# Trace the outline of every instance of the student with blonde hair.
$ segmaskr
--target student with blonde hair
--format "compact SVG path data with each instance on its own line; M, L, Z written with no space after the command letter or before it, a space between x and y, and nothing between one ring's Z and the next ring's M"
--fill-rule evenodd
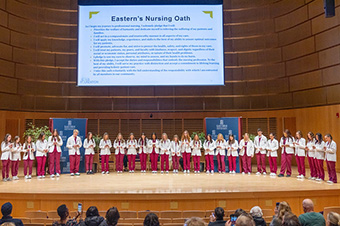
M125 152L125 142L121 133L118 133L118 134L114 142L115 153L116 163L116 169L117 173L123 173L123 163Z
M330 212L327 216L326 226L340 226L340 216L339 214L334 212Z
M217 139L215 143L216 145L216 154L218 162L218 172L224 174L225 172L225 158L226 152L225 152L227 145L227 143L224 138L222 134L220 134L222 133L218 134Z
M191 138L188 131L186 130L185 130L182 135L181 140L181 146L183 161L183 167L184 173L190 173L190 167L191 149L190 145L191 139Z

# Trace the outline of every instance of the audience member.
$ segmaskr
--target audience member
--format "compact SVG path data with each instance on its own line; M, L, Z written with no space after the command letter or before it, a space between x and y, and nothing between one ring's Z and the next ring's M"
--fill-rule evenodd
M240 208L238 210L237 208L234 214L237 218L238 217L243 214L247 214L246 211Z
M98 207L92 206L90 207L89 207L86 213L86 217L84 221L79 225L84 226L99 226L104 220L104 218L99 215L99 212L97 208Z
M146 226L159 226L160 224L159 225L159 220L157 215L153 213L149 213L149 214L145 216L147 217L145 217L143 225Z
M0 225L1 226L17 226L12 222L6 222Z
M250 211L251 216L252 216L254 221L256 225L257 226L266 226L266 223L264 219L263 220L263 216L262 209L258 206L254 206Z
M277 214L274 216L272 221L270 225L277 225L277 222L280 221L282 222L283 218L283 217L285 214L286 213L291 213L291 209L288 203L284 201L282 203L281 201L278 207Z
M303 226L325 226L325 220L323 216L319 213L314 212L314 205L312 200L310 199L304 199L302 203L304 214L300 215L298 219L299 219L300 224Z
M276 217L274 217L271 222L269 226L282 226L282 220Z
M334 212L330 212L327 216L327 224L325 225L330 226L340 226L340 216L339 214Z
M243 214L239 216L236 221L235 226L256 226L254 221L252 217L248 214ZM232 225L230 220L224 225L226 226L230 226Z
M208 226L224 226L226 223L226 221L224 221L224 215L225 217L224 209L220 207L217 207L214 212L215 213L210 216L210 222Z
M57 212L60 218L60 220L59 221L55 221L52 225L53 226L75 226L79 225L77 221L78 216L79 217L81 218L81 214L81 213L78 212L77 216L69 220L67 220L69 217L69 211L67 207L63 204L57 208ZM82 221L80 218L80 222L82 222Z
M1 208L1 212L3 216L2 217L0 220L0 225L6 222L11 222L15 224L17 226L23 226L23 224L21 220L19 219L15 219L11 216L12 210L12 204L10 202L6 202L8 203L3 204Z
M283 219L282 226L301 226L300 222L299 221L297 216L290 212L286 212L283 217Z
M111 207L106 213L106 217L105 217L106 219L99 225L102 226L116 226L120 217L120 215L118 209L115 207Z
M185 225L188 226L204 226L206 225L204 221L201 218L197 217L193 217L189 219L185 222Z

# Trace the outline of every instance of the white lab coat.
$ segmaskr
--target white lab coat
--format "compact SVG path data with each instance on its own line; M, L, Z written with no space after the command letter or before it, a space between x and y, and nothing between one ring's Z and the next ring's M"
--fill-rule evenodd
M200 140L199 141L195 141L193 139L190 143L190 147L192 148L192 156L201 156L201 152L202 144Z
M325 152L324 148L325 146L325 142L323 141L320 142L322 143L318 143L315 139L314 145L313 143L313 147L312 147L315 152L315 158L319 160L325 160Z
M315 158L316 152L313 148L313 147L315 143L315 139L312 140L307 142L307 143L306 147L308 148L307 152L307 156L313 158Z
M94 139L88 140L89 139L85 139L83 145L83 146L85 149L85 155L92 155L90 154L94 155L95 153L94 148L96 147L96 143L95 143ZM94 147L89 147L92 146Z
M177 142L171 141L171 155L174 156L175 156L175 155L179 157L180 155L181 157L181 142L179 141Z
M278 157L278 155L277 151L279 147L278 141L275 139L271 140L270 138L268 141L267 139L267 146L266 148L267 152L267 156L270 157Z
M227 146L227 142L225 140L221 141L220 140L216 140L215 142L216 148L216 153L215 153L216 155L221 154L219 155L225 156L226 152L225 151Z
M122 154L124 155L125 153L125 145L126 145L124 140L116 140L114 141L115 155Z
M128 139L126 142L126 147L128 148L127 153L127 155L137 155L137 150L138 144L136 139L130 140L132 139Z
M139 154L145 153L143 154L147 154L148 153L148 149L147 147L148 143L148 139L146 137L143 143L142 145L142 140L141 138L138 140Z
M299 138L301 139L297 139L296 138L295 143L299 143L296 145L296 144L294 145L295 149L295 155L301 157L306 156L305 150L306 144L306 140L303 138Z
M336 160L336 155L337 147L336 143L332 140L330 143L328 142L324 145L326 145L326 155L325 159L328 161L336 162L337 158Z
M80 149L82 146L82 142L80 137L78 136L75 138L73 135L69 137L67 141L67 145L66 145L69 150L69 155L80 155ZM75 145L79 145L79 147L75 148L73 146Z
M191 153L190 141L189 141L185 139L181 141L181 152L184 153Z
M99 145L100 151L100 155L111 155L110 147L111 148L112 148L112 144L110 139L107 139L106 141L103 139L102 138ZM108 147L105 146L108 145Z
M244 154L249 157L254 156L254 152L255 146L254 148L254 143L250 140L247 141L247 144L244 143L246 143L244 139L242 139L239 144L240 151L239 154L240 156L244 156ZM246 154L245 151L245 147L246 149Z
M168 138L165 142L162 138L159 142L160 144L160 152L161 156L163 154L170 155L171 142Z
M159 140L155 139L157 140L153 140L151 138L148 142L148 147L150 155L153 151L153 149L155 149L155 153L158 154L159 154L159 149L160 147ZM155 148L152 146L155 145Z
M206 140L205 141L203 145L203 147L205 151L205 155L214 155L214 150L216 147L215 141L212 140L211 142Z
M231 156L236 157L239 155L238 152L238 141L236 140L234 140L235 142L231 144L230 145L228 140L227 143L227 156Z
M24 143L23 148L24 155L23 156L23 160L27 160L29 158L27 157L30 156L30 160L34 160L35 159L34 154L34 153L36 150L36 145L32 142L29 144ZM28 154L29 152L29 155Z
M52 137L51 135L48 139L48 145L49 153L53 153L54 149L54 144L52 143L57 142L56 146L57 150L57 152L61 153L59 152L61 152L61 147L63 144L63 142L60 136L59 137L59 142L57 138L53 138L53 139L52 141Z
M10 143L10 142L6 145L4 141L1 144L1 149L2 153L1 156L1 160L10 160L11 158L11 154L12 148L9 147L10 144L14 145L12 144L14 143Z
M263 134L260 138L260 136L256 136L254 140L255 152L255 154L259 153L262 154L266 154L267 140L267 139ZM262 148L262 150L259 149ZM260 139L261 137L261 141Z
M14 143L13 146L11 154L11 161L20 161L21 159L21 152L23 151L23 147L20 143L18 144Z
M40 157L47 156L47 153L44 152L44 150L48 150L48 143L46 139L42 140L44 141L40 140L37 140L36 145L36 157Z
M286 153L289 154L294 154L294 146L293 141L294 143L294 138L289 138L291 137L287 138L286 137L286 142L285 144L290 146L288 147L283 147L283 143L284 139L282 137L280 141L280 146L282 149L281 153L283 154L285 149L286 151Z

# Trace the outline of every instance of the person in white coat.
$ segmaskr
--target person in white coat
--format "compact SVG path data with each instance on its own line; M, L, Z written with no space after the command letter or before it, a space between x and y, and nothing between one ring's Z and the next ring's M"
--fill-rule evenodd
M191 165L190 163L191 153L191 149L190 145L191 139L189 132L186 130L185 130L182 135L181 138L181 149L183 161L183 172L186 173L190 173L190 169Z
M305 150L307 154L307 157L310 169L310 174L311 174L309 178L307 179L315 180L317 177L317 167L316 165L317 163L315 159L315 151L313 148L313 147L315 143L314 133L312 132L308 132L307 137L307 142Z
M242 140L240 141L239 146L240 151L239 154L243 171L242 174L246 174L250 175L252 171L251 160L254 155L254 148L255 150L254 143L250 139L248 133L245 133Z
M154 131L151 135L151 139L148 142L148 146L150 155L151 165L152 173L157 173L158 160L159 150L160 146L159 141L157 138L156 132L155 134Z
M306 144L306 140L303 138L302 133L301 131L297 131L296 134L296 138L293 144L294 144L295 150L295 155L298 168L298 174L300 175L296 176L301 179L305 177L305 157L306 153L305 152Z
M12 138L10 134L6 134L1 144L1 150L2 172L2 178L4 182L9 181L11 180L9 176L10 165L11 161L11 154L13 146L13 144L11 141Z
M174 135L173 140L171 142L171 151L173 167L173 173L178 173L179 165L179 159L181 155L181 145L178 135Z
M326 133L325 138L326 143L324 148L326 155L325 159L326 159L328 173L329 175L329 180L326 182L332 184L337 182L336 164L337 156L336 157L337 146L335 142L334 142L332 137L331 134L327 134Z
M130 133L129 139L126 142L127 154L129 166L129 171L130 173L134 173L135 171L135 164L137 152L138 144L136 139L135 138L133 133Z
M148 143L148 139L146 137L145 133L142 133L140 139L138 140L139 154L141 166L141 171L142 173L146 173L146 169L147 157L148 149L147 147Z
M31 136L27 136L26 141L23 146L23 150L24 154L23 156L24 166L24 173L25 179L31 179L32 177L32 173L33 163L35 159L34 154L36 150L36 147L34 143L32 140ZM27 170L28 167L28 172Z
M57 129L54 129L52 134L53 135L48 138L48 144L49 154L48 152L49 158L49 165L50 177L52 178L55 176L59 177L61 172L60 167L61 147L63 145L63 141L61 137L60 137Z
M205 141L203 145L205 151L204 155L205 153L206 167L206 173L209 174L209 173L213 174L214 172L214 160L213 162L214 154L214 150L216 147L215 143L210 134L208 134Z
M277 176L279 177L283 177L285 173L287 173L287 177L291 177L292 172L291 168L291 164L292 158L294 154L294 139L291 134L291 132L287 129L283 132L283 136L281 137L280 144L281 149L282 147L281 156L281 170L279 175Z
M85 149L85 163L86 173L89 174L93 174L93 160L95 152L94 150L96 146L95 139L94 141L92 132L88 132L87 138L84 141L83 145Z
M37 177L38 179L45 178L45 169L46 161L48 150L48 143L46 139L45 138L45 133L42 132L39 136L37 141L36 142L36 150L37 168Z
M11 168L12 176L13 180L19 180L18 173L19 169L19 165L21 158L21 152L23 151L23 147L20 142L20 137L18 136L17 135L14 139L14 143L13 148L11 154Z
M239 155L238 152L238 142L239 141L235 140L234 135L230 134L227 143L227 153L229 165L229 173L234 174L236 173L236 160Z
M277 172L277 159L278 155L277 151L279 147L278 141L275 139L275 135L272 133L270 133L269 136L269 140L267 140L267 147L266 147L268 159L269 160L270 172L270 176L276 176Z
M256 175L260 175L261 174L266 175L266 155L267 139L263 134L262 130L259 128L258 127L257 134L259 134L255 137L254 142L255 148L255 152L257 163L257 171Z
M125 152L125 141L121 133L118 133L118 134L114 142L115 156L116 165L116 169L117 173L123 173L123 163Z
M315 141L313 146L312 147L315 153L315 163L317 172L315 180L318 181L323 181L325 177L324 167L325 153L324 146L325 148L325 143L323 140L322 134L320 133L316 133L315 137Z
M67 145L66 145L69 150L70 169L70 175L72 176L77 175L75 176L80 176L79 170L80 158L80 149L82 146L82 142L80 137L78 136L79 132L76 128L73 132L73 135L69 137L67 141Z
M200 173L200 163L201 153L202 143L199 138L198 134L195 134L193 139L190 143L190 147L192 148L192 153L194 169L194 173Z
M103 137L100 142L99 146L100 150L101 162L101 166L102 174L109 174L109 160L111 153L112 144L110 138L109 140L109 136L107 132L106 131L103 135Z
M218 162L218 172L224 174L226 170L225 169L225 157L226 153L227 143L224 138L222 134L218 134L217 139L215 145L216 143L216 154Z
M171 145L171 141L168 139L168 135L165 133L162 134L162 138L160 141L160 147L161 165L161 173L169 173L169 158ZM165 168L164 166L165 163Z

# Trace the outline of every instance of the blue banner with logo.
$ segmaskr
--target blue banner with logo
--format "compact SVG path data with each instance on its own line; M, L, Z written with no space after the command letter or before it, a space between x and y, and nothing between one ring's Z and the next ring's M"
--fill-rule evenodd
M76 129L80 132L79 133L78 135L81 139L83 143L87 133L87 119L61 118L51 118L50 121L50 127L53 132L53 129L57 129L61 138L62 138L63 142L63 144L61 148L62 150L60 162L61 168L61 173L69 173L70 171L70 164L69 159L68 148L66 147L67 141L68 138L73 135L73 130ZM80 160L80 167L79 172L85 172L85 158L84 156L85 150L82 146L80 150L81 155Z
M206 134L210 134L211 135L213 140L216 140L218 135L220 133L224 136L225 140L228 140L229 134L233 134L235 138L239 143L242 137L241 134L242 133L241 128L241 118L235 117L224 117L222 118L205 118L205 122ZM236 164L236 172L240 172L239 161L239 157L237 157ZM229 164L227 156L226 156L225 160L226 166L226 172L229 172ZM216 156L214 158L215 172L218 171L218 166Z

